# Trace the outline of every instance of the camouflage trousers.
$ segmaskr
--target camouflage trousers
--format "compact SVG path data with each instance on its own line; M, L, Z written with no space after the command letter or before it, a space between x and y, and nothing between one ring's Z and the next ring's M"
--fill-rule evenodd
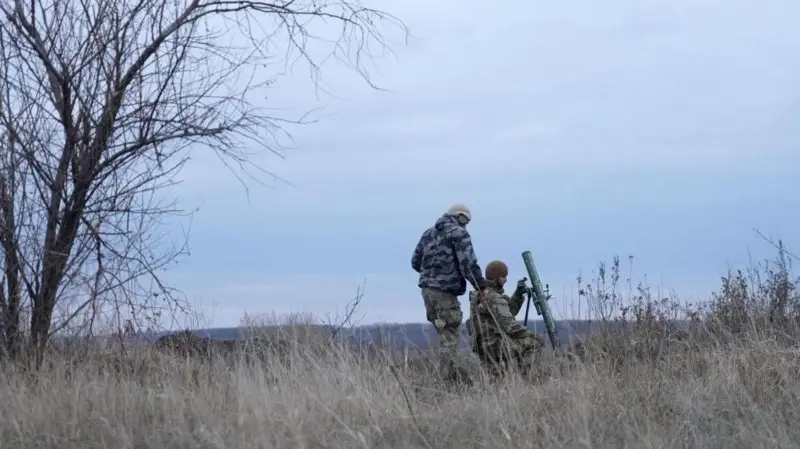
M452 374L456 368L456 363L460 342L460 327L463 316L460 303L457 296L440 290L428 288L422 288L421 292L425 307L427 320L434 325L438 334L440 365L444 373Z
M484 368L494 377L503 377L510 369L517 370L523 375L527 375L531 372L532 366L537 350L535 346L524 345L511 341L500 339L492 339L492 340L479 342L472 348L480 360Z

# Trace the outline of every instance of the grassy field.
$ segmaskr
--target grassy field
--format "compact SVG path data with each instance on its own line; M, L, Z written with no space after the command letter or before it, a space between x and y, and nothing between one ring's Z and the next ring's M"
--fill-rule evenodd
M580 360L544 353L532 378L513 376L495 384L483 378L474 361L467 360L476 383L460 388L441 384L424 356L405 357L368 355L318 339L286 337L279 350L254 343L237 349L223 348L214 355L188 358L172 351L128 348L115 351L52 355L43 371L32 375L7 362L0 382L0 448L200 448L436 448L800 448L800 361L793 305L796 284L787 268L780 272L767 266L756 283L746 273L725 278L720 292L709 304L679 313L693 320L689 327L676 331L669 325L677 306L645 293L625 298L625 317L605 318L624 322L608 332L599 332L586 339ZM617 302L612 289L587 294L592 301Z

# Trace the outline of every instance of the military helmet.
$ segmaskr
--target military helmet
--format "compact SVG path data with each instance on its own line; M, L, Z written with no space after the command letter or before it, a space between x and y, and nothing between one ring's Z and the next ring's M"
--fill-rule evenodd
M507 266L503 261L495 260L486 265L485 272L485 276L487 280L499 280L500 278L507 277L509 272Z

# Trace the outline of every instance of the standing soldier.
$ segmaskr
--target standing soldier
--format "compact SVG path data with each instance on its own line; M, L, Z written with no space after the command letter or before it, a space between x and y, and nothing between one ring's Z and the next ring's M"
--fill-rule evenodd
M509 361L513 361L523 373L529 373L534 355L543 347L543 341L518 322L515 317L520 310L525 299L526 286L525 279L518 281L516 289L510 297L503 292L508 275L508 267L504 262L495 260L487 264L485 276L489 286L484 292L470 291L470 317L466 324L471 337L471 349L479 358L483 366L494 376L500 376L507 370Z
M487 284L479 265L466 226L471 221L471 213L464 204L456 204L437 220L434 225L423 233L413 253L411 267L420 274L418 285L421 289L427 320L435 326L439 338L440 356L440 365L447 378L454 380L464 373L456 367L460 337L459 332L463 315L458 297L466 293L467 281L478 291L486 290Z

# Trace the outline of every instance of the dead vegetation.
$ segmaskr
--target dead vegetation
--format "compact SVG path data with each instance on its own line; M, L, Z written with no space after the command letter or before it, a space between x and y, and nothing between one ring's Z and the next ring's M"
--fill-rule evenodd
M618 301L624 307L582 340L583 356L577 359L545 352L532 379L511 377L492 383L472 364L477 383L459 389L437 383L433 362L420 355L410 356L365 351L330 340L330 329L302 322L258 335L258 319L249 319L254 336L238 344L220 343L217 351L183 352L168 344L196 346L201 339L184 335L163 340L160 344L92 354L72 361L65 351L52 355L36 376L5 363L0 389L0 440L10 447L218 448L309 447L429 448L442 447L485 448L551 447L794 448L800 444L797 403L800 398L800 353L794 308L797 298L788 255L780 250L776 260L724 278L719 292L707 304L688 306L649 296L643 285L632 299L615 297L613 287L585 289L582 296L590 301ZM287 342L279 351L275 341Z

